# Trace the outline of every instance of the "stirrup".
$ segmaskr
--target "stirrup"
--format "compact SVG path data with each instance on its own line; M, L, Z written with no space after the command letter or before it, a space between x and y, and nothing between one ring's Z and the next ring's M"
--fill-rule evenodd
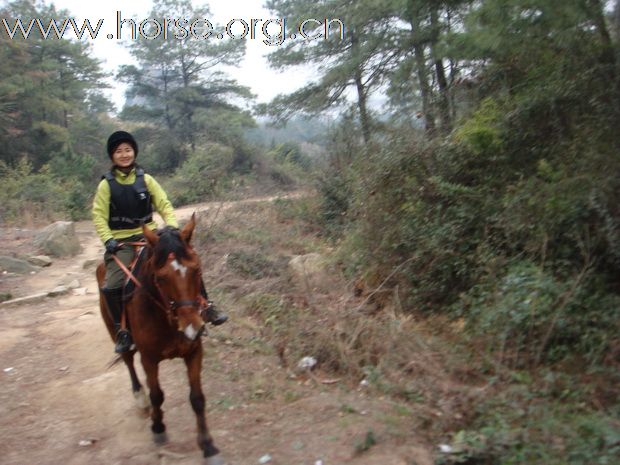
M124 353L134 349L136 345L133 342L131 335L127 329L120 329L117 333L116 337L115 352L118 353Z
M222 312L218 311L212 301L207 301L207 307L202 309L201 315L204 321L216 326L220 325L224 323L228 320L228 315Z

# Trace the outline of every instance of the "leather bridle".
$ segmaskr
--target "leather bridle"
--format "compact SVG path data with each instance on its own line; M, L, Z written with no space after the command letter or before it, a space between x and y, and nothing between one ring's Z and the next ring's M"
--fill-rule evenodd
M157 305L164 310L171 324L178 319L178 309L184 307L190 307L199 310L201 305L204 305L204 299L199 293L196 299L192 300L175 300L168 297L159 284L157 277L154 277L154 284L159 294L159 299L146 289L143 289L148 297ZM121 261L115 254L111 255L119 267L135 284L138 288L143 288L142 283L133 274ZM144 247L147 242L129 242L125 244L137 247ZM195 279L200 280L200 271ZM140 253L136 253L136 262ZM134 260L131 266L136 265ZM198 282L198 289L200 287ZM167 305L161 303L167 303Z

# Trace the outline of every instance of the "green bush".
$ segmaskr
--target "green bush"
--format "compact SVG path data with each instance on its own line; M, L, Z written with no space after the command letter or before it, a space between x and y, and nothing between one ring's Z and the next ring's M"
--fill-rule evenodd
M496 155L501 152L503 142L502 137L502 110L498 102L489 98L481 102L479 109L455 131L455 140L459 143L465 145L470 152L477 156L486 155Z
M620 459L620 428L615 420L610 416L592 412L573 402L541 402L541 398L527 401L512 394L505 398L487 400L476 408L480 414L473 428L455 433L450 441L451 453L438 454L435 465L449 465L463 463L516 465L526 464L581 465L609 465L617 463Z
M387 277L392 276L388 286L398 285L406 299L406 307L418 310L440 311L439 305L451 303L470 286L477 271L478 249L483 240L483 233L492 210L485 201L483 190L449 180L442 176L429 176L425 160L432 156L432 148L419 145L409 147L410 151L396 150L405 141L396 139L366 163L365 171L378 174L364 184L353 174L349 189L355 193L347 205L356 221L353 225L345 222L341 227L348 227L343 246L357 264L349 272L362 274L368 278L371 285L377 285ZM344 192L344 188L335 188L336 200ZM326 202L332 198L324 196Z
M348 214L352 200L352 190L351 181L342 174L332 171L326 171L319 176L317 180L317 188L321 197L321 204L319 208L321 221L328 236L339 237L343 232L345 226L348 222L346 215Z
M460 313L465 319L469 333L503 362L515 367L532 365L544 361L559 361L571 355L580 355L592 363L601 363L604 356L616 336L620 314L620 297L605 291L598 276L581 275L565 279L557 278L539 266L527 261L516 261L509 266L503 275L490 275L461 296Z
M179 168L174 175L166 184L167 191L175 205L180 205L194 203L214 198L218 194L223 182L227 177L232 168L234 157L234 152L232 148L217 144L209 144L190 155L186 161Z
M73 221L86 219L90 217L91 208L94 191L90 186L96 164L95 159L89 154L79 155L69 149L66 149L53 155L49 163L49 168L50 172L55 178L58 183L66 193L66 197L63 203L63 209Z
M283 222L291 222L297 225L301 225L301 233L317 233L321 232L323 226L321 218L320 205L319 200L314 196L309 196L293 199L286 199L278 198L273 203L278 221Z
M62 218L67 200L67 193L46 167L35 173L31 164L23 158L13 169L0 160L0 179L2 186L0 193L0 222L21 222L36 219L48 221Z
M276 146L276 147L271 150L270 154L278 163L289 163L298 166L307 171L312 166L312 159L303 153L298 143L292 142L286 142Z

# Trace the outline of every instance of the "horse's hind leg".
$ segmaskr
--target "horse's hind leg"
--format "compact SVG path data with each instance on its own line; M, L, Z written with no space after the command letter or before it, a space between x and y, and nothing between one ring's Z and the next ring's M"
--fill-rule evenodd
M185 358L190 386L190 401L196 416L197 427L198 433L197 438L198 446L202 449L207 465L214 465L224 463L219 455L219 451L215 446L208 430L205 414L205 398L202 391L201 382L202 347L200 347Z
M135 351L132 351L121 354L124 361L128 369L131 378L132 390L136 404L137 408L144 410L148 409L150 405L143 388L138 378L135 368L134 363L134 359Z
M158 362L153 362L143 357L142 362L147 378L147 384L149 388L149 395L152 407L151 414L151 419L152 421L151 428L153 435L153 440L159 444L167 441L166 428L163 422L163 413L161 406L164 401L164 394L160 387L158 379Z

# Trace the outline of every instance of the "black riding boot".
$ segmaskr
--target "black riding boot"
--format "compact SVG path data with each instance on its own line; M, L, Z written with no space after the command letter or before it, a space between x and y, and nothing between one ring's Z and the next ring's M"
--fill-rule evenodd
M122 295L122 288L112 289L103 288L102 291L105 297L110 316L112 317L114 324L114 329L116 333L115 353L121 353L128 352L132 347L133 343L131 335L127 329L121 329L121 320L123 308Z
M207 292L203 282L201 280L201 294L203 298L207 301L207 306L201 310L201 314L204 321L210 323L215 326L220 325L224 323L228 320L228 316L226 313L218 311L213 303L213 301L209 300Z

